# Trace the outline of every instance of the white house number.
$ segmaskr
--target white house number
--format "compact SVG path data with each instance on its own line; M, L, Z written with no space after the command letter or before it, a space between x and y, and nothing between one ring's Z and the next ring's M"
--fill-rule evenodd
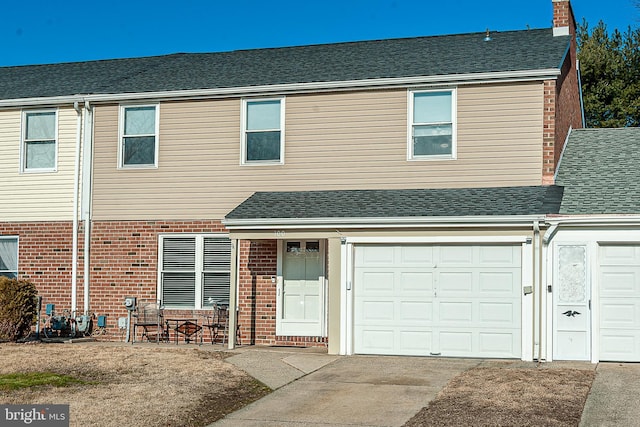
M274 232L276 237L279 238L285 237L286 233L284 230L277 230Z

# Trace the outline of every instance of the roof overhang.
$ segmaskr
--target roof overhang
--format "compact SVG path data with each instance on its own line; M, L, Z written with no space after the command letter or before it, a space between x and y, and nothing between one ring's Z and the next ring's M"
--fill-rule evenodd
M458 227L462 228L475 227L503 227L530 226L535 222L545 222L545 215L523 215L521 216L471 216L449 217L392 217L348 218L313 218L307 219L285 218L243 219L223 219L222 223L231 231L238 230L270 230L293 229L326 229L330 228L351 229L358 229L367 228L371 229L416 228L427 228Z
M219 98L243 96L256 96L274 94L284 94L362 89L383 89L399 87L479 84L524 81L534 81L556 79L562 72L557 68L546 69L496 72L390 78L367 79L363 80L299 83L287 84L222 88L131 93L81 94L66 96L27 98L4 100L0 100L0 108L19 108L23 107L73 104L75 102L110 103L143 100L175 100L209 98Z

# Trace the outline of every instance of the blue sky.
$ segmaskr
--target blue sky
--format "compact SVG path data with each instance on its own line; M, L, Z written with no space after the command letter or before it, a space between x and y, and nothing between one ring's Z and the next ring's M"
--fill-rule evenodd
M497 31L551 27L552 0L322 0L285 0L281 1L217 0L107 0L101 1L5 0L0 17L0 66L20 65L158 55L180 52L209 52L271 47L484 31L488 28ZM585 18L592 28L602 19L610 30L640 27L640 0L572 0L578 23Z

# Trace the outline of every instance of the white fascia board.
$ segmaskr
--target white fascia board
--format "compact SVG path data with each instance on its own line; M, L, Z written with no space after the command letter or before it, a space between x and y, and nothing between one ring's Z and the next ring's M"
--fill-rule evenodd
M145 100L195 99L202 98L244 96L329 91L369 88L382 89L403 86L418 86L427 87L431 85L454 84L461 85L468 84L491 83L556 79L560 74L560 69L552 68L548 69L498 72L441 75L394 78L368 79L360 80L301 83L274 85L172 91L130 93L100 94L89 94L69 96L14 99L10 100L0 100L0 108L16 108L35 105L55 105L89 101L93 103Z
M464 217L415 217L361 218L329 218L295 219L284 218L280 219L223 219L222 222L226 228L231 230L249 228L259 230L277 229L310 228L315 229L331 227L350 228L404 228L412 226L421 227L438 227L454 225L458 227L495 227L521 225L529 225L534 221L545 221L545 216L530 215L532 216L486 216Z
M619 215L591 215L569 216L564 216L560 217L550 216L545 219L547 223L553 226L573 226L578 227L599 225L603 226L610 225L636 225L640 226L640 215L633 214L625 215L621 214Z
M421 243L425 244L432 243L463 243L467 244L482 243L524 243L532 237L523 235L507 235L503 236L436 236L432 237L426 236L412 236L390 237L347 237L345 242L356 244L382 243L407 244Z

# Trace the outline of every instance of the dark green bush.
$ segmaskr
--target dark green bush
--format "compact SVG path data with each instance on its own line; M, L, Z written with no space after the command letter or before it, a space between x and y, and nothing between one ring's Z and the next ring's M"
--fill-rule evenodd
M37 311L37 291L35 285L30 282L22 280L12 279L0 275L0 339L14 341L27 335L34 321Z

